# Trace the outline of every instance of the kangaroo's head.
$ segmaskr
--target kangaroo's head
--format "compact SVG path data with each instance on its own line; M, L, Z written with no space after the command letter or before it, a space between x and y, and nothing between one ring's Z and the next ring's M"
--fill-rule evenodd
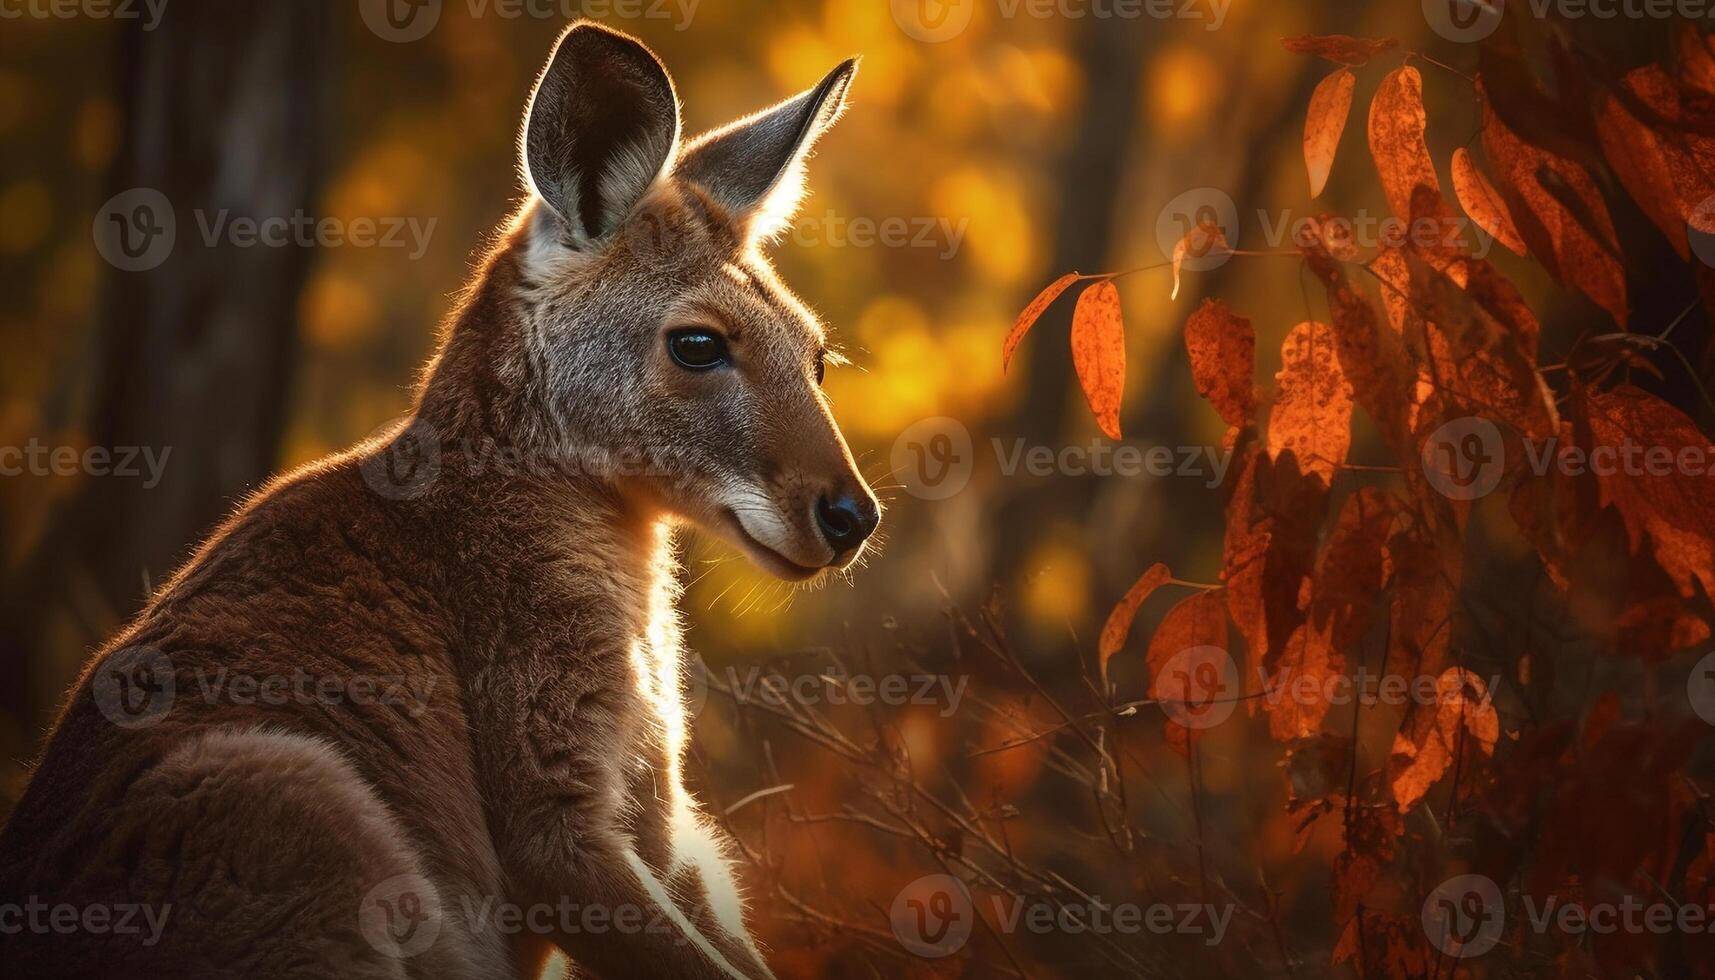
M691 522L727 540L777 576L802 580L852 563L879 522L878 502L857 469L820 386L825 367L836 361L821 323L779 281L760 248L788 223L801 195L803 166L815 141L838 117L857 65L841 63L814 89L690 141L681 140L679 102L671 79L657 58L636 39L589 23L577 23L563 33L528 103L521 139L522 165L532 191L507 245L517 271L509 320L517 325L518 374L528 379L537 416L527 423L573 457L608 459L602 477L630 504Z

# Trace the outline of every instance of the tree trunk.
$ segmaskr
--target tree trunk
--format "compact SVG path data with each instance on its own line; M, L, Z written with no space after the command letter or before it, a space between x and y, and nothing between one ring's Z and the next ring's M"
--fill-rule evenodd
M112 265L102 299L95 358L100 365L87 431L92 447L146 447L165 460L158 485L144 489L144 479L88 476L54 516L38 550L7 589L3 658L10 675L7 710L43 723L79 659L139 608L146 596L248 489L255 487L275 467L296 348L298 298L313 256L301 245L239 247L214 230L235 219L312 214L321 171L319 152L327 115L328 21L325 5L312 3L235 4L225 0L176 0L153 31L128 21L119 39L119 97L125 116L124 140L109 181L113 201L97 215L97 246ZM146 236L171 222L170 252L163 236Z

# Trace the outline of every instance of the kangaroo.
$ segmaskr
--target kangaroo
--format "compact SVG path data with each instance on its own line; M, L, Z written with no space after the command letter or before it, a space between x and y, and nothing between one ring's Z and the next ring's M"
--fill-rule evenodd
M772 574L797 582L835 575L858 558L880 515L819 387L830 354L822 325L777 279L761 250L797 207L807 154L843 110L856 62L843 62L810 91L684 143L677 94L661 62L635 38L582 21L561 35L526 107L519 148L528 194L477 268L424 372L409 419L351 450L278 478L239 508L127 627L96 653L62 708L31 781L0 836L0 956L8 975L40 977L525 977L559 949L581 970L609 977L754 978L772 975L749 932L728 844L683 784L688 724L676 601L675 530L691 525L724 539Z

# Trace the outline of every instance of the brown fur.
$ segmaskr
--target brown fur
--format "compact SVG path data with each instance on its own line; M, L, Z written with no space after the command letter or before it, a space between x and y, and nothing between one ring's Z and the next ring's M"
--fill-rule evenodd
M777 573L798 578L850 563L816 532L815 500L835 491L868 495L813 378L824 337L812 316L778 284L752 240L763 222L754 173L723 187L709 142L678 152L675 104L672 139L634 142L669 147L659 170L629 196L583 203L584 225L533 194L478 272L423 380L410 426L279 479L244 505L89 665L65 704L27 791L0 836L0 906L32 900L80 906L146 903L167 915L157 943L81 930L0 934L1 957L34 977L502 977L528 974L550 944L602 976L765 977L718 839L682 786L684 737L670 528L689 521L727 538ZM566 903L637 911L652 928L502 931L487 914L495 903L556 908ZM682 321L710 325L730 338L733 368L689 373L666 356L662 331ZM574 25L560 49L562 58L620 57L648 76L624 37ZM113 706L152 667L176 687L165 711L132 719ZM340 686L333 695L256 698L236 678L299 677ZM848 67L829 106L817 96L784 161L793 167L837 111ZM439 930L425 949L412 948L411 922ZM415 445L424 480L397 480ZM554 194L577 192L577 174L559 174ZM603 214L624 216L616 229L587 228ZM542 82L569 86L555 61ZM373 697L350 685L381 678Z

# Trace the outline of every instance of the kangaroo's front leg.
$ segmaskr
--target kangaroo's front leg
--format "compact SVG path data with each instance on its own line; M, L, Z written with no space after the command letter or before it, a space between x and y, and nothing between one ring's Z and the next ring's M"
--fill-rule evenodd
M664 885L639 855L626 825L626 768L637 763L645 727L635 691L626 689L624 660L595 663L586 656L571 670L562 656L543 656L493 666L473 686L473 713L477 716L495 843L518 902L530 908L577 909L575 914L538 915L535 922L551 921L551 936L577 963L604 976L748 979L676 906Z

